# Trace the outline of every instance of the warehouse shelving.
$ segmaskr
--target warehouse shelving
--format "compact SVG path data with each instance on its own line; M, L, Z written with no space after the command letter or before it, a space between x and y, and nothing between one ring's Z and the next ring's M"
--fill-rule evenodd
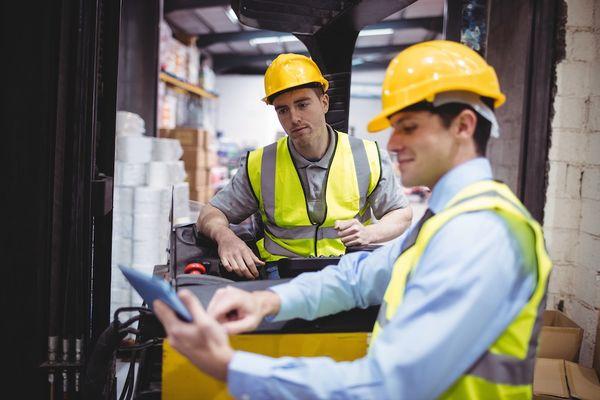
M209 92L202 88L198 86L193 85L178 79L164 72L160 72L159 76L160 80L170 85L184 90L195 95L206 98L214 99L218 97L214 94Z

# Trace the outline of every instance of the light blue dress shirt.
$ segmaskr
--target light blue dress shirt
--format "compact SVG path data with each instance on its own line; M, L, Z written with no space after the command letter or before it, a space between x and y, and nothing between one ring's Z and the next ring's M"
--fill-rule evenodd
M532 294L535 285L536 271L531 251L523 251L504 221L493 212L482 211L463 214L451 220L434 236L407 284L403 303L372 345L366 357L350 362L336 362L327 357L299 358L275 358L239 351L235 353L228 370L228 389L235 398L245 399L435 399L457 380L499 336L516 316ZM303 274L289 283L271 288L281 296L282 306L275 320L302 318L308 320L354 308L380 304L391 276L392 268L409 231L393 242L371 253L362 252L345 255L337 266L330 266L319 272ZM470 183L493 178L488 159L478 158L451 169L433 188L428 207L436 213L442 210L451 198ZM518 233L533 247L533 237L529 231Z

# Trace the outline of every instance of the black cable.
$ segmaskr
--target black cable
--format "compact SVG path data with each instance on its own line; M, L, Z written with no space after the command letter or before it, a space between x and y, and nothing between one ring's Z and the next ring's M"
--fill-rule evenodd
M132 357L132 361L130 363L129 369L127 373L126 380L125 380L119 400L124 400L128 393L130 389L129 388L131 385L131 370L133 365L134 367L135 363L135 357Z
M135 328L128 328L121 331L127 333L136 335L136 336L140 334L140 330Z
M129 381L129 386L127 390L127 400L129 400L133 397L133 393L135 389L135 362L137 358L137 352L134 351L131 359L131 363L129 365L128 377Z
M137 350L127 346L127 350L131 350L131 358L129 367L119 400L130 399L133 394L135 379L135 365L137 358Z
M122 323L121 324L121 329L128 328L129 328L129 326L138 321L142 318L141 317L140 315L133 317L126 321Z
M143 307L123 307L116 310L115 309L113 320L119 320L119 314L123 312L138 312L141 314L147 314L149 315L153 313L150 309ZM135 318L137 317L132 317Z
M114 323L117 324L119 333L125 333L135 335L134 345L128 346L120 346L120 350L130 353L130 363L126 378L120 395L119 400L128 400L132 398L135 390L135 365L140 351L162 342L161 338L153 338L143 343L139 343L140 337L140 330L131 326L142 318L143 315L151 315L152 311L145 307L124 307L116 310L114 314ZM129 312L137 312L139 314L130 318L124 322L119 322L119 314Z
M157 344L162 343L162 339L158 338L153 338L141 344L137 345L127 346L126 350L136 351L145 349L153 346Z

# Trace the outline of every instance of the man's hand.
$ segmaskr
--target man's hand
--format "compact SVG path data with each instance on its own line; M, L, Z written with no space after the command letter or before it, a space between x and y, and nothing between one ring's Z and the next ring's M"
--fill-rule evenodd
M346 247L367 245L374 242L374 236L371 230L372 226L365 226L356 219L351 219L349 220L339 220L335 221L334 228L338 231L338 235L343 243Z
M233 271L239 276L244 276L249 279L253 279L258 276L257 266L264 264L241 239L240 240L229 227L229 221L223 212L207 203L203 208L198 218L197 226L199 231L218 243L218 252L221 262L227 271Z
M278 295L271 291L263 291L249 292L228 286L217 290L214 295L207 309L208 314L221 323L229 334L235 334L255 330L266 315L276 315L280 308L281 301Z
M227 377L228 366L233 356L234 352L230 345L226 331L215 319L208 315L196 297L190 292L182 289L179 296L192 315L193 321L189 323L181 321L176 315L172 309L159 300L154 301L153 305L155 313L163 325L167 334L167 338L172 347L191 361L196 367L215 378L225 381Z
M255 279L259 275L257 267L264 265L264 262L257 257L248 246L229 229L223 229L217 238L218 252L221 262L227 271L233 271L239 276L243 276L249 279Z

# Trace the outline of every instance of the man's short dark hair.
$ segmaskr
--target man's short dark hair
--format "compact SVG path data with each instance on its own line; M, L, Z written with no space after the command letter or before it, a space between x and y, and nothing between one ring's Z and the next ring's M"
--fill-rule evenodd
M431 103L424 101L403 109L402 111L427 111L437 115L440 117L445 128L448 128L452 122L460 113L466 109L473 111L477 116L477 122L474 134L474 138L477 154L481 156L485 156L488 143L491 131L491 122L486 119L482 116L469 105L461 103L449 103L436 107ZM482 101L493 110L493 99L482 97Z
M318 98L319 98L325 93L321 84L317 82L313 82L297 86L283 90L272 95L267 98L267 101L271 104L272 104L274 99L278 96L284 93L294 90L306 88L309 88L313 89Z

